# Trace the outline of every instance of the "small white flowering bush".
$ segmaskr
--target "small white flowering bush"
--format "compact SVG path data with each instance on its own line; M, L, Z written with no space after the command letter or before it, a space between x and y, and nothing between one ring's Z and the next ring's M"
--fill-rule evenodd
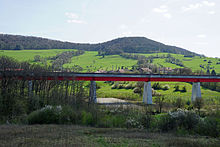
M132 117L128 117L126 121L126 124L127 128L136 128L143 129L144 128L142 124L141 125L140 120L139 122L136 118Z
M171 117L171 118L175 120L178 127L183 127L188 130L189 130L195 127L198 123L200 119L199 115L198 115L193 111L191 111L179 109L177 111L173 112L169 112L169 114Z
M70 123L74 123L75 118L75 114L73 110L69 107L56 106L46 105L46 106L38 110L34 111L28 115L28 123L31 124L57 124Z
M173 112L169 112L168 114L163 116L161 119L159 123L159 129L163 131L173 130L174 129L183 128L189 130L194 128L198 123L200 119L199 115L198 115L193 111L191 111L179 109L178 110Z

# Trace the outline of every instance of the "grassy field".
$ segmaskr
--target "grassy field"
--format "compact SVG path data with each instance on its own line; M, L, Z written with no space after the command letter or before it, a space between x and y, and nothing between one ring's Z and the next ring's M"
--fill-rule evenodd
M160 82L160 84L163 88L164 85L169 85L170 89L165 91L163 90L156 90L156 92L158 92L163 95L164 95L167 100L172 100L177 98L181 98L187 101L187 100L191 100L192 89L192 85L188 83L174 82ZM103 97L101 98L107 97L105 98L111 97L125 99L136 101L142 101L142 96L141 96L138 94L133 93L133 90L131 89L111 89L111 85L103 82L97 82L97 83L101 88L97 90L97 97ZM201 89L202 97L208 101L213 101L220 100L220 93L218 92L207 89L205 89L201 87ZM173 88L177 85L179 85L181 91L185 85L187 92L183 92L177 91L179 92L174 92L175 88ZM151 85L152 85L156 82L152 82ZM133 83L134 85L134 82Z
M136 64L138 62L135 60L122 58L121 56L117 55L105 56L104 58L101 56L97 56L98 54L98 52L92 51L86 51L84 54L79 56L73 57L71 63L65 64L64 63L64 67L70 67L74 65L81 65L79 66L83 67L84 71L97 71L98 69L109 70L116 69L121 66L130 67Z
M49 50L12 50L14 51L8 50L0 50L0 56L7 56L12 57L17 60L20 61L24 61L33 62L34 58L34 56L39 55L42 57L45 57L54 56L59 53L61 53L65 51L71 51L74 49L51 49Z
M183 146L192 147L204 147L211 146L216 147L220 146L220 142L219 138L204 137L200 136L181 135L181 133L173 134L175 133L155 133L147 132L147 130L130 129L112 128L96 128L79 126L71 125L29 125L31 126L23 125L0 125L0 146L78 146L101 147L128 147L126 146L137 147L143 146L150 147L166 147L170 146L177 147L185 147Z
M70 63L62 65L65 67L71 67L75 65L78 65L82 67L84 72L89 71L97 71L98 69L109 70L115 70L122 66L127 67L129 68L137 63L137 60L127 59L120 57L122 56L116 55L111 55L105 56L103 59L101 56L97 56L98 52L94 51L86 51L85 54L79 56L73 57ZM0 50L0 56L4 56L3 55L12 57L20 61L27 61L33 63L33 60L35 55L39 55L42 57L54 56L59 53L66 51L73 50L71 49L52 49L48 50L17 50L19 51ZM190 68L194 71L198 71L197 70L201 71L201 69L200 65L202 65L206 68L208 66L215 70L218 73L220 73L220 64L215 64L219 62L220 62L220 59L215 58L201 57L202 58L195 56L197 57L188 58L190 57L184 57L184 55L176 54L169 54L171 55L176 58L182 61L185 66L186 67ZM165 67L177 68L181 68L181 67L174 64L169 63L165 62L165 59L159 59L154 59L153 63L159 65L161 65ZM166 55L169 53L155 53L153 54L140 54L138 55L143 55L147 57L149 56L153 56L160 55L158 56ZM205 73L207 69L204 69ZM211 61L211 63L207 62Z
M191 68L194 71L201 70L201 69L200 65L204 65L202 66L207 67L209 64L209 67L213 68L218 73L220 73L220 64L215 64L218 62L220 62L220 59L207 57L201 57L201 58L197 56L191 58L189 57L184 57L184 55L176 54L170 54L172 56L182 61L185 67ZM154 59L154 64L162 65L166 67L177 68L181 68L181 67L174 64L169 63L165 62L165 59ZM143 55L147 57L149 56L153 56L160 55L158 56L166 55L169 53L154 53L152 54L141 54L139 55ZM207 63L210 61L211 61L211 63Z

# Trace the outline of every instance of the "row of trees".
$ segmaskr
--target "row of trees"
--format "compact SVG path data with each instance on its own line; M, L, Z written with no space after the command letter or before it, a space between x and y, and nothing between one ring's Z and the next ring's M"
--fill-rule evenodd
M28 63L24 62L25 63L20 63L10 58L6 57L0 57L0 71L4 78L0 80L0 120L8 120L12 119L28 114L33 111L41 108L47 105L66 105L66 104L77 107L80 107L80 102L87 98L87 94L84 88L83 89L84 82L80 81L58 81L36 80L31 80L31 81L27 79L17 80L13 77L8 77L6 73L10 71L22 70L23 74L25 75L28 73L33 72L37 74L45 73L51 71L51 68L39 66L40 65L32 65Z
M57 55L48 59L53 60L52 65L53 68L56 69L62 69L64 63L65 64L70 62L72 57L74 56L78 56L84 54L84 51L80 50L76 50L78 51L70 51L62 52L61 54L57 54Z
M65 64L70 62L72 57L77 56L84 54L84 51L80 50L76 50L78 51L68 51L60 53L55 56L51 57L42 57L39 55L34 56L34 62L40 62L44 65L47 65L47 60L52 60L52 67L54 70L58 70L62 69L64 63Z

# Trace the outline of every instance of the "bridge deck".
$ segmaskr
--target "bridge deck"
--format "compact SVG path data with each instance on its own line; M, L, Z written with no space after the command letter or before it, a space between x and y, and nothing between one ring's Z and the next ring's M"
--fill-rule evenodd
M199 75L167 75L147 74L123 74L103 73L84 73L64 72L52 72L40 73L34 72L14 71L0 71L0 78L1 80L4 76L5 77L22 80L24 79L29 80L73 80L94 81L143 81L147 82L148 81L156 81L185 82L220 82L220 76Z

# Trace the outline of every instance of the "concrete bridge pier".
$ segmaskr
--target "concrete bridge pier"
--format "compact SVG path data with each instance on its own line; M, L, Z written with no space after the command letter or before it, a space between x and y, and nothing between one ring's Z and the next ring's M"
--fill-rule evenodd
M201 98L201 91L200 86L200 82L195 82L197 83L193 83L192 88L192 94L191 101L195 101L197 97L198 98Z
M96 90L96 82L95 81L91 81L90 86L89 100L89 101L93 103L97 103Z
M143 103L148 104L152 104L152 93L151 82L150 81L148 82L144 82L144 86L143 97Z

